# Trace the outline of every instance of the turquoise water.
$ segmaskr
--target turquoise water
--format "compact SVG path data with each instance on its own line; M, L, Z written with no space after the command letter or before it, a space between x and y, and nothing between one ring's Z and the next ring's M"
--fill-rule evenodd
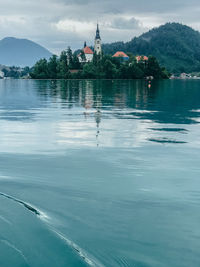
M200 164L200 81L154 81L150 90L144 81L39 81L5 80L0 82L0 266L6 267L39 266L55 267L70 266L100 266L163 267L169 266L178 267L200 267L200 256L199 252L200 242Z

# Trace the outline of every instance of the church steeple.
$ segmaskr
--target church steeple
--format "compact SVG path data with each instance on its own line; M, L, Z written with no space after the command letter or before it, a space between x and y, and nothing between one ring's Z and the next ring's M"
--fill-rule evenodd
M97 24L97 27L95 40L100 39L101 41L100 35L99 24Z
M97 24L97 26L95 40L94 50L98 56L99 55L102 54L101 39L100 35L99 24Z

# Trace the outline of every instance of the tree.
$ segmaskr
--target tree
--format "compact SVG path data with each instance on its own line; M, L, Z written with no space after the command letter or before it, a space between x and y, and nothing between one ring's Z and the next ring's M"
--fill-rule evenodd
M103 65L103 69L104 73L106 79L113 79L115 77L117 70L115 65L108 59L107 58Z
M122 63L119 69L119 73L118 74L119 78L126 79L130 79L131 77L129 69L130 69L129 65L123 64Z
M4 68L3 67L2 72L3 72L5 77L8 77L8 73L9 73L8 69Z
M57 68L57 77L60 79L67 79L71 76L70 75L68 64L67 55L66 51L62 51L60 57L58 61Z
M82 62L86 62L86 57L84 51L82 50L80 54L80 55Z
M38 61L33 68L32 72L30 74L32 78L37 79L47 79L49 78L48 71L48 63L46 59L42 59Z
M92 61L95 66L99 65L101 61L101 55L97 55L96 50L93 55L93 61Z
M83 78L90 79L95 79L96 77L96 70L95 66L91 63L87 63L89 64L85 64L83 67Z
M28 76L30 72L30 68L27 66L23 68L20 75L22 77Z
M81 66L78 59L76 55L71 53L71 49L69 47L68 51L63 51L58 59L55 55L50 58L48 63L46 59L42 59L36 63L31 72L31 77L37 79L45 79L49 78L54 79L58 78L61 79L70 79L68 78L77 79L113 79L117 78L124 79L142 79L148 76L154 76L155 79L161 79L168 78L168 74L165 68L161 68L156 58L151 56L150 55L148 63L144 64L144 62L137 63L135 59L130 60L125 62L111 56L99 56L95 54L92 62L86 62ZM6 75L12 75L12 77L19 77L23 73L20 68L12 67L7 71L10 73L5 72ZM71 74L70 72L70 68L79 70L78 72Z
M130 75L130 79L140 79L144 78L144 72L137 64L136 62L135 64L131 65L130 64L129 71Z
M72 51L70 47L68 47L67 51L67 55L68 65L70 69L73 68L73 55Z
M58 56L54 55L49 59L48 66L48 75L50 79L56 79L57 77L57 63L58 65L57 61L57 57Z
M81 67L79 60L76 54L74 52L73 57L73 64L72 64L74 69L80 69Z
M157 60L154 56L149 56L149 57L146 70L146 76L152 76L156 79L158 79L162 78L162 70Z

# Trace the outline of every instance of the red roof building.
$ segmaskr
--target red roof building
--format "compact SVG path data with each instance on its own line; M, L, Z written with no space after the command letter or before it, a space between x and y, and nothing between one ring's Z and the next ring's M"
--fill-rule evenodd
M116 52L113 56L114 57L128 58L129 60L129 56L123 52L121 51Z
M85 48L84 46L83 52L86 54L94 54L94 53L91 49L90 47L86 46Z
M141 60L141 62L145 62L148 61L148 57L144 56L137 56L136 59L138 64Z
M79 62L83 63L92 62L93 58L93 55L94 53L91 48L86 45L86 41L84 44L84 49L83 47L82 51L78 56ZM83 56L84 54L84 58Z

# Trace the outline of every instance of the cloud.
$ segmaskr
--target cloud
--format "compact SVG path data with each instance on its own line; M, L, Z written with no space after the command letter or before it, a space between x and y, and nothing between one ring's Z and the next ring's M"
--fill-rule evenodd
M114 18L112 22L111 23L111 27L116 29L125 30L129 30L138 29L142 27L142 26L141 22L133 17L131 18L126 18L120 17L118 18Z
M27 38L37 42L54 52L58 53L69 45L75 49L81 47L85 39L89 44L93 44L97 20L99 21L101 32L103 42L121 41L127 41L151 28L165 23L169 21L174 21L188 24L196 29L200 29L199 15L200 7L200 2L196 0L187 1L185 0L152 0L150 3L145 0L125 0L121 1L117 0L47 0L40 1L24 0L8 0L6 1L0 0L0 39L8 36L12 36L20 38Z

